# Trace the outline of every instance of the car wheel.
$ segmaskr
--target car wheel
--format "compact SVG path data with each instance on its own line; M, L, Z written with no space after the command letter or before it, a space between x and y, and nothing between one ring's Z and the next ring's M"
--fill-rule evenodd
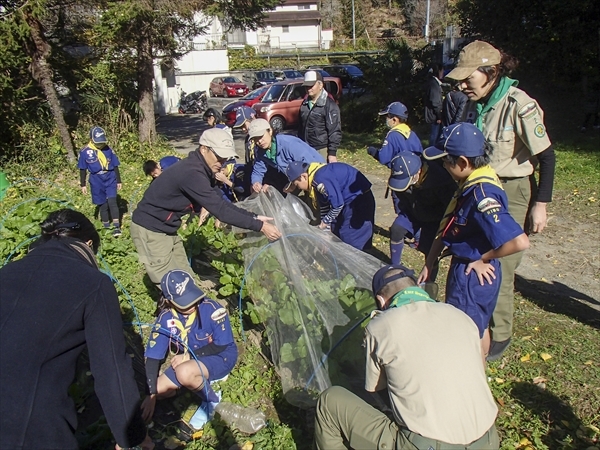
M272 118L271 117L270 124L272 129L275 130L280 131L284 129L285 125L285 120L280 116L276 116Z

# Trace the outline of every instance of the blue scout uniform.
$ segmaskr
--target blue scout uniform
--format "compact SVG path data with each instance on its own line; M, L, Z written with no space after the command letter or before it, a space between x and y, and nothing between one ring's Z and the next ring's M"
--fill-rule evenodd
M159 160L159 164L161 169L164 170L176 163L180 161L180 158L176 156L168 156L164 157Z
M495 269L495 278L490 285L486 280L482 287L475 271L465 276L465 271L469 263L481 259L482 255L492 249L496 249L523 233L522 229L507 211L507 198L495 173L491 167L487 166L476 170L484 176L472 176L457 192L440 227L442 240L453 256L447 279L446 292L446 302L462 310L474 320L479 329L481 338L488 325L496 304L502 276L500 262L496 259L489 261ZM454 203L455 207L450 210Z
M238 352L232 332L227 310L214 300L204 298L197 306L195 314L185 316L173 309L165 310L158 317L152 330L146 349L145 355L147 359L163 360L169 350L176 354L183 353L188 349L180 342L185 342L189 348L206 367L211 380L219 379L231 372L237 360ZM220 351L214 354L204 355L206 347L213 343ZM166 373L173 382L180 384L174 378L174 372ZM171 335L165 334L168 329Z
M100 205L105 204L108 198L116 198L117 194L117 179L114 170L120 163L118 157L110 147L106 145L101 151L91 142L79 152L78 168L82 170L86 170L90 172L89 181L92 198L94 205Z
M318 152L303 141L294 136L278 134L274 137L271 148L266 150L256 146L254 151L255 157L251 178L251 184L258 182L262 184L268 167L272 167L276 169L284 175L289 164L294 161L310 163L316 162L325 164L325 160Z
M360 250L371 249L372 243L375 209L375 201L371 189L372 185L366 177L354 167L344 163L337 162L325 165L311 164L308 169L309 182L311 187L311 192L317 199L320 207L322 222L331 226L331 231L344 242Z
M422 155L423 149L420 139L406 124L402 123L389 130L381 148L374 157L382 164L390 168L390 164L393 158L403 151L410 151L418 155Z
M417 232L421 231L417 246L418 250L427 255L435 238L440 222L456 188L456 183L445 169L437 161L424 161L419 179L416 184L401 192L393 191L394 208L397 216L393 224L404 229L409 237L414 237Z
M233 184L232 188L224 183L219 183L221 191L223 192L223 198L231 202L235 202L243 200L251 195L250 174L249 166L252 164L236 164L235 161L228 161L225 165L226 172L225 174Z

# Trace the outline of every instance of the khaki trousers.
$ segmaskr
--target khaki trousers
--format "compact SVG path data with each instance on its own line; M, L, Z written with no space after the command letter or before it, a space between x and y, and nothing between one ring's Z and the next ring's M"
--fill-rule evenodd
M467 445L458 445L446 443L424 437L399 426L380 411L376 409L349 391L339 386L333 386L322 393L317 404L315 423L315 442L317 450L345 450L349 448L356 450L444 450L448 449L495 450L499 449L499 438L494 424L479 440Z

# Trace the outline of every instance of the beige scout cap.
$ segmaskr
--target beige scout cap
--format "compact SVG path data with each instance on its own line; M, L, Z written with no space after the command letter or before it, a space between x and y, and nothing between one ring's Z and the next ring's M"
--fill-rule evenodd
M499 51L489 43L482 41L474 41L463 48L459 54L456 66L451 72L447 74L448 78L456 80L463 80L467 78L480 67L485 66L491 66L501 63L501 55Z
M250 124L248 130L248 134L250 138L254 138L261 137L265 134L265 132L271 128L270 124L267 120L260 118L253 120Z
M240 158L235 151L235 147L232 135L224 129L218 128L211 128L204 131L200 137L199 144L203 146L211 148L220 158L228 159L233 158Z

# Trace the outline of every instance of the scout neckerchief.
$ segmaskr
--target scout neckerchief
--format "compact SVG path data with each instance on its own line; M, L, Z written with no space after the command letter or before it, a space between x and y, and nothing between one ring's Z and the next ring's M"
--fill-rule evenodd
M223 168L225 168L224 175L229 179L230 179L232 174L233 174L235 167L235 162L233 163L228 164ZM237 197L234 189L235 185L233 185L229 188L236 202L238 202L239 201ZM226 185L225 183L222 184Z
M505 76L500 79L497 87L493 91L488 99L483 103L477 102L476 106L477 112L477 117L474 125L480 130L482 130L483 123L483 119L487 112L501 100L507 92L511 86L518 86L518 81Z
M102 150L98 149L91 140L88 144L88 147L93 150L96 154L101 167L104 171L108 170L108 161L105 155Z
M265 151L265 157L274 163L276 163L277 145L277 143L275 138L273 135L270 148Z
M409 138L411 131L410 127L405 123L401 123L397 125L396 125L390 129L390 132L395 131L399 132L402 135L407 139Z
M188 335L190 330L196 319L197 313L197 307L195 307L193 312L185 318L185 325L179 317L179 313L176 309L172 308L170 310L172 314L174 326L179 330L179 338L177 341L178 346L181 344L184 348L184 354L188 354Z
M310 163L308 169L307 168L308 179L309 193L309 197L312 201L314 208L318 208L318 202L316 194L317 193L314 185L313 187L313 182L316 171L326 165L323 163Z
M428 294L424 290L420 288L415 286L415 287L406 288L399 292L393 296L388 309L422 301L433 302L437 302L430 298Z
M501 183L495 171L491 167L489 164L473 171L464 181L460 182L458 188L455 193L446 210L437 232L436 238L442 236L451 225L455 210L457 206L458 200L467 189L479 183L486 182L491 184L503 190Z

